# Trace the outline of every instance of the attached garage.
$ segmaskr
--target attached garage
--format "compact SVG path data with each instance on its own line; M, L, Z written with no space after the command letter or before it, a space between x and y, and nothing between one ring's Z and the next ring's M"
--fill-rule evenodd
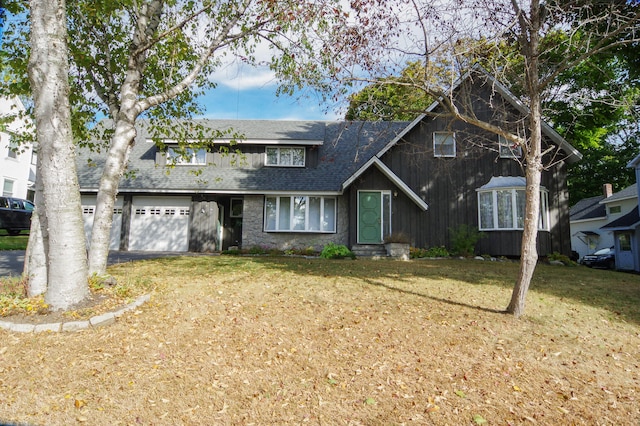
M120 197L116 199L114 206L113 221L110 236L110 241L109 250L118 250L120 245L120 240L122 223L123 209L123 201ZM96 196L90 195L83 195L81 199L82 208L83 212L84 226L85 233L88 247L90 242L94 219L96 200Z
M132 199L131 221L129 239L129 250L184 252L188 251L189 220L191 197L153 197L139 196Z

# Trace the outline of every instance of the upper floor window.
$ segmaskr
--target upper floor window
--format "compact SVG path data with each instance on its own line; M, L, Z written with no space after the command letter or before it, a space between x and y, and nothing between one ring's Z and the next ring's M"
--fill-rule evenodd
M198 148L196 149L188 147L184 148L174 147L169 147L167 153L167 163L175 165L206 165L206 150L203 148Z
M518 158L522 157L522 147L514 142L510 141L503 137L504 136L498 135L499 145L499 153L501 158Z
M433 132L433 139L434 157L456 157L455 134L452 132Z
M609 211L610 214L617 214L621 213L621 207L620 205L616 205L614 206L610 206Z
M316 232L321 233L332 232L336 232L336 197L309 196L271 196L265 198L265 231L272 231L297 232Z
M18 148L15 142L10 139L7 148L7 158L17 159L18 155L17 148Z
M266 147L266 165L271 166L303 167L305 166L305 148L301 147Z

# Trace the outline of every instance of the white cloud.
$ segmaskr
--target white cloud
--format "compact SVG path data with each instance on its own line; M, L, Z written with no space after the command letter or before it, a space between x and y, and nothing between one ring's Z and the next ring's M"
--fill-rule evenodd
M214 83L238 90L247 90L277 85L278 81L275 76L275 73L266 67L255 67L236 62L233 62L226 65L217 70L210 78Z

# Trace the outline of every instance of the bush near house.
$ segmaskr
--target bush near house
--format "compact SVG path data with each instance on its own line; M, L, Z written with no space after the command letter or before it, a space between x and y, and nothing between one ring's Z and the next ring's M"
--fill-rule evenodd
M454 228L448 228L451 236L451 253L454 255L467 257L475 255L475 246L480 239L485 237L485 234L479 231L477 227L466 225L468 224L462 224Z
M325 245L320 255L320 257L327 259L341 259L348 258L355 259L355 254L344 245L338 245L334 243L329 243Z

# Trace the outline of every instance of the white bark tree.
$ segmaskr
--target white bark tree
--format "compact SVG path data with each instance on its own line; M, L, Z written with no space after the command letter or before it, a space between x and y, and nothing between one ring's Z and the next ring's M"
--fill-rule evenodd
M327 43L327 49L337 49L336 79L371 84L410 85L438 101L453 117L504 137L523 149L526 181L526 203L519 272L507 311L517 317L524 314L526 297L538 258L537 245L541 173L549 164L543 164L542 124L544 115L541 99L560 74L578 65L590 55L625 44L639 43L640 6L636 3L611 0L597 3L581 1L491 0L470 4L456 0L428 1L424 0L400 1L360 0L351 3L357 12L340 44ZM528 107L526 132L518 134L499 124L482 121L470 113L473 108L460 108L450 89L452 82L479 59L498 80L522 87L522 103ZM409 61L422 61L426 73L422 79L399 82L388 77L399 74ZM550 45L541 44L544 34L567 33L565 38L559 37ZM442 58L451 65L448 73L437 75ZM505 50L513 52L511 56L502 55ZM552 161L563 161L555 155ZM509 76L516 77L507 82Z
M304 81L316 80L327 64L325 56L314 51L315 34L329 30L333 22L342 22L345 18L337 0L207 0L185 1L143 0L75 0L66 4L69 41L71 90L70 96L73 107L72 125L76 142L91 142L93 135L87 130L98 117L111 118L110 126L102 136L104 144L99 147L108 153L99 188L89 254L88 274L105 274L113 207L120 179L126 169L129 153L136 136L136 122L141 115L156 124L190 116L199 110L194 99L207 88L214 86L209 77L228 57L251 65L266 60L257 53L258 48L269 46L272 57L266 59L272 70L290 84L284 91ZM13 71L13 78L0 92L28 94L29 86L20 78L26 67L22 60L23 52L29 48L24 42L30 28L21 26L19 19L13 19L0 53L2 66ZM51 222L49 217L40 216L44 238L60 240L54 227L75 224L75 219L66 223ZM37 280L42 274L30 249L26 269L35 286L30 290L37 294L41 286ZM60 197L61 204L75 207L76 199L65 199L77 195L77 184L68 180L67 185L76 186ZM43 148L39 155L44 158L41 167L50 167L49 148ZM45 210L54 205L49 199L47 182L43 180ZM46 264L51 268L57 252L48 251L45 243ZM14 14L20 12L21 0L7 0ZM75 250L66 254L79 261L87 257ZM69 232L65 240L84 241L84 237ZM43 84L42 75L30 80L32 86ZM203 135L184 133L183 138L195 139ZM65 22L64 14L59 9L55 18ZM60 75L51 73L48 83ZM52 174L53 168L42 173ZM69 165L58 162L57 167Z
M134 2L122 8L128 17L108 13L104 16L87 17L82 13L87 9L79 2L71 18L74 23L74 63L84 84L97 94L108 116L113 119L113 133L107 149L107 157L99 187L89 252L89 274L105 274L113 209L120 179L125 171L130 151L136 136L136 120L143 114L151 114L163 104L172 103L171 112L185 108L185 100L193 98L194 85L206 83L206 77L223 55L236 56L249 63L255 63L254 53L259 41L277 49L270 64L274 70L295 84L304 75L316 75L322 67L322 58L314 55L311 36L314 30L331 21L343 19L335 0L308 0L301 2L286 0L259 1L253 0L179 2L176 6L161 0L149 0L142 2ZM308 63L309 67L301 68L300 61Z
M67 38L64 0L30 0L31 29L31 49L28 72L33 92L35 125L39 151L39 177L42 187L42 197L37 216L42 227L47 230L43 234L43 247L47 261L47 289L45 300L53 310L66 309L82 301L88 293L86 251L76 167L69 100Z

